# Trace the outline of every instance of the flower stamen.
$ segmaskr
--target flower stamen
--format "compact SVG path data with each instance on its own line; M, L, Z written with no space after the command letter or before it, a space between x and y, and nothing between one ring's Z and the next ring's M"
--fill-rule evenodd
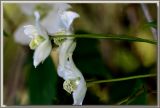
M37 48L40 44L41 43L45 40L42 36L36 36L36 37L32 39L29 45L29 47L33 50Z
M63 86L64 90L65 90L69 93L71 94L74 90L76 90L79 84L80 78L79 77L76 79L69 79L64 81Z
M57 37L59 38L54 38L54 43L59 46L62 44L65 39L64 37ZM65 35L65 31L63 30L60 31L55 33L55 35Z

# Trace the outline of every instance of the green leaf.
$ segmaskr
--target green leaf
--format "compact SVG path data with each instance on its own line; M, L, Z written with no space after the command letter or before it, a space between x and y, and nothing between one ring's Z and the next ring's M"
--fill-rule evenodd
M28 58L30 59L28 62L29 67L28 68L28 79L27 81L29 93L29 100L31 105L47 105L54 104L55 99L56 101L57 83L57 73L55 68L51 59L51 57L49 57L42 63L36 68L33 66L32 55Z

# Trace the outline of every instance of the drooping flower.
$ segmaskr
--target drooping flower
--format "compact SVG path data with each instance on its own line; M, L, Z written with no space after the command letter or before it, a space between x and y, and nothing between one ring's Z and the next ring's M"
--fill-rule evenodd
M59 60L58 71L58 75L64 79L63 87L67 92L71 94L72 92L74 102L73 105L82 105L82 103L84 99L87 89L85 80L82 74L75 65L73 61L72 56L74 50L76 46L76 41L75 43L74 38L67 38L59 44ZM62 31L63 29L63 33L61 30L62 35L67 35L72 34L72 30L71 25L74 19L80 16L76 13L71 11L64 11L66 12L62 12L61 17L60 17L62 21L63 26ZM59 32L56 33L56 34L57 35Z
M75 42L72 40L64 40L66 41L62 43L62 48L61 46L59 53L60 53L59 60L60 58L58 69L58 75L64 79L65 80L63 86L63 87L67 92L71 94L72 92L74 102L73 105L82 105L82 103L84 99L86 92L87 89L85 80L83 76L79 70L78 70L73 61L72 56L74 50L76 46L76 42Z
M48 57L51 51L52 47L51 43L49 39L49 36L48 36L46 31L45 30L41 25L39 19L40 21L40 15L37 11L34 13L36 18L36 22L35 25L30 25L24 26L24 31L25 35L27 35L30 39L31 37L31 40L29 44L30 48L34 50L35 50L33 58L34 60L34 66L36 67Z

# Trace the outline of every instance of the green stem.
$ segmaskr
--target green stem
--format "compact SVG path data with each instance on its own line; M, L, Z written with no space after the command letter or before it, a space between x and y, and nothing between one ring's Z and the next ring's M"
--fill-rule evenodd
M129 97L128 97L123 100L117 103L117 105L120 105L127 102L129 99Z
M121 101L116 104L120 105L126 103L127 106L129 103L130 103L140 95L145 91L143 90L145 89L141 88L138 90L137 91L135 94L133 94L130 96Z
M122 40L131 41L140 42L144 42L152 44L157 44L157 42L153 40L150 40L141 38L135 37L124 35L119 35L105 34L107 35L103 34L76 34L74 35L57 35L51 36L49 37L53 39L56 38L64 38L69 37L82 38L86 38L99 39L103 39L118 40Z
M106 80L102 80L90 82L87 83L87 87L88 87L94 84L105 83L111 82L115 82L122 81L135 79L142 78L153 77L157 75L155 74L146 74L148 75L143 75L133 76L121 78L112 79Z

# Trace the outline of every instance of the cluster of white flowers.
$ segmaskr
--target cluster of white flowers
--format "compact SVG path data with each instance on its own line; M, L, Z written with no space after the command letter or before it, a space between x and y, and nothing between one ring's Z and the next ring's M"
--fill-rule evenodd
M54 11L50 11L46 17L46 18L41 21L43 22L40 22L40 15L38 11L34 11L35 19L35 25L28 25L24 26L24 34L28 36L27 42L24 42L23 38L22 41L19 40L17 35L18 33L15 35L17 42L26 44L27 43L32 50L35 50L33 58L34 59L34 63L35 68L49 56L51 52L52 48L51 39L50 41L49 35L69 35L73 33L72 30L73 30L71 25L75 18L77 18L80 16L75 12L71 11L67 11L71 6L67 4L56 4L58 5L53 5L55 6ZM67 37L62 41L58 41L58 39L54 38L55 43L59 46L58 50L59 54L59 63L57 71L58 71L58 75L64 79L63 87L67 92L71 94L72 92L74 102L73 105L82 105L87 89L85 80L82 74L77 68L74 63L72 58L73 52L76 46L76 43L73 37Z

